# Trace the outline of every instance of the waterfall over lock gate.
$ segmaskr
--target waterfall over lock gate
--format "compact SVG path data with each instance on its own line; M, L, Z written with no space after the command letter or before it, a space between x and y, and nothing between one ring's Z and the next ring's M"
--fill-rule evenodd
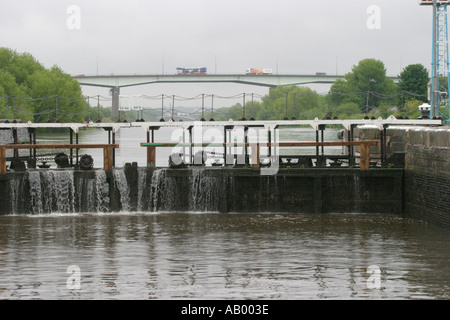
M160 212L186 211L191 212L217 212L219 208L220 189L221 187L220 179L207 175L204 170L198 169L192 169L184 171L185 175L180 175L175 171L163 168L152 171L140 171L138 181L138 203L137 207L139 211Z
M120 168L108 173L100 169L90 171L58 170L29 170L20 178L11 179L9 183L10 187L9 193L11 210L12 214L82 213L121 211L128 212L134 211L145 212L214 212L219 211L219 202L224 181L221 177L207 175L204 170L198 169L187 170L181 175L164 168L155 170L136 170L136 181L132 180L129 173L125 170ZM137 189L133 196L132 188Z
M190 210L195 212L197 211L201 212L208 211L219 211L220 185L220 181L217 177L213 177L205 175L203 170L193 169L195 170L191 170L190 184L190 202L189 206Z
M96 170L96 192L97 204L96 211L99 212L106 212L110 210L110 206L109 187L107 180L106 174L104 170Z
M293 171L287 170L281 174L270 176L263 176L252 170L190 168L182 169L160 168L153 170L127 166L107 171L101 169L89 170L58 169L54 170L32 170L8 173L0 181L0 214L46 214L130 212L289 212L298 213L391 212L393 207L399 213L402 209L402 171L378 170L362 174L359 170Z
M11 214L35 214L58 213L95 212L106 212L110 211L109 185L105 171L101 170L96 170L89 174L79 174L72 170L28 170L21 179L17 178L10 180Z
M32 213L68 213L75 212L75 189L73 172L64 170L58 171L52 170L41 171L39 177L40 181L38 181L37 176L33 176L33 188L29 188L31 194L33 194L33 203L39 205L32 209ZM38 186L39 182L41 185L40 190ZM27 178L30 184L30 177Z
M130 200L130 187L127 180L124 169L114 169L113 172L114 181L115 187L118 191L118 196L119 194L120 199L117 199L118 203L119 203L122 211L130 211L131 207Z

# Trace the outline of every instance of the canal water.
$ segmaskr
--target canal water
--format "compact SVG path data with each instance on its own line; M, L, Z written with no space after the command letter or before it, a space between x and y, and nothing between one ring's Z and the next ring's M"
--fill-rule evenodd
M9 215L0 217L0 299L254 299L292 300L307 299L450 299L450 233L446 230L436 229L419 221L392 214L337 214L317 215L256 212L247 214L204 212L125 212L116 213L61 213L26 215ZM117 137L120 148L116 160L119 165L123 162L145 163L145 152L135 145L145 140L145 132L138 132L138 136L131 138L122 131ZM104 143L108 140L105 132L80 134L80 143ZM315 140L314 132L302 129L286 134L286 138L302 136L301 141ZM61 142L67 137L50 135L42 138ZM166 160L164 154L160 153L161 164ZM329 140L337 133L329 131Z
M420 222L390 215L340 214L333 215L271 214L165 213L123 213L119 214L77 214L30 216L0 216L0 299L287 299L450 299L450 237L448 232L431 228Z

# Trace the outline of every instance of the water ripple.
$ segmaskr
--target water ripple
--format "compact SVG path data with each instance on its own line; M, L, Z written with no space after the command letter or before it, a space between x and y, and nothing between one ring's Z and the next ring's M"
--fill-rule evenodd
M130 213L106 214L57 214L33 216L0 216L0 299L177 299L181 298L210 299L449 299L450 237L448 232L431 228L419 222L392 215L337 214L333 215L267 214ZM80 269L80 288L69 288L67 280L72 276L67 270L74 265ZM370 288L371 266L377 267L378 288Z

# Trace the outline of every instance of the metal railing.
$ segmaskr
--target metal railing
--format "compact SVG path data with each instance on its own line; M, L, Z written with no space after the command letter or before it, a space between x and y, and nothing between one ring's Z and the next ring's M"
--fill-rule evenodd
M290 142L268 143L171 143L167 142L151 143L141 143L141 147L147 147L147 168L156 169L156 148L161 147L187 147L191 148L191 156L193 147L199 148L212 147L223 147L224 151L228 147L238 147L251 148L251 168L259 169L261 165L260 160L260 147L309 147L342 146L360 146L360 170L368 170L370 163L370 146L374 146L378 144L378 140L362 140L360 141L348 141L326 142ZM226 151L223 156L226 157Z
M104 155L104 170L109 171L113 170L114 162L113 151L115 148L119 148L119 144L10 144L8 145L0 145L0 174L3 174L7 172L6 163L6 150L9 149L17 150L20 149L27 149L31 150L40 149L77 149L89 149L102 148Z

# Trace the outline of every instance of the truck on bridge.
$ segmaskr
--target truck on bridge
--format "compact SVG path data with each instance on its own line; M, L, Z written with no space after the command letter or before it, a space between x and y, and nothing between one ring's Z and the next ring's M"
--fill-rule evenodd
M260 68L250 68L246 70L246 74L249 75L271 75L272 73L272 69Z
M177 69L176 67L177 73L177 75L202 75L207 74L207 69L206 67L188 68L184 68L178 67Z

